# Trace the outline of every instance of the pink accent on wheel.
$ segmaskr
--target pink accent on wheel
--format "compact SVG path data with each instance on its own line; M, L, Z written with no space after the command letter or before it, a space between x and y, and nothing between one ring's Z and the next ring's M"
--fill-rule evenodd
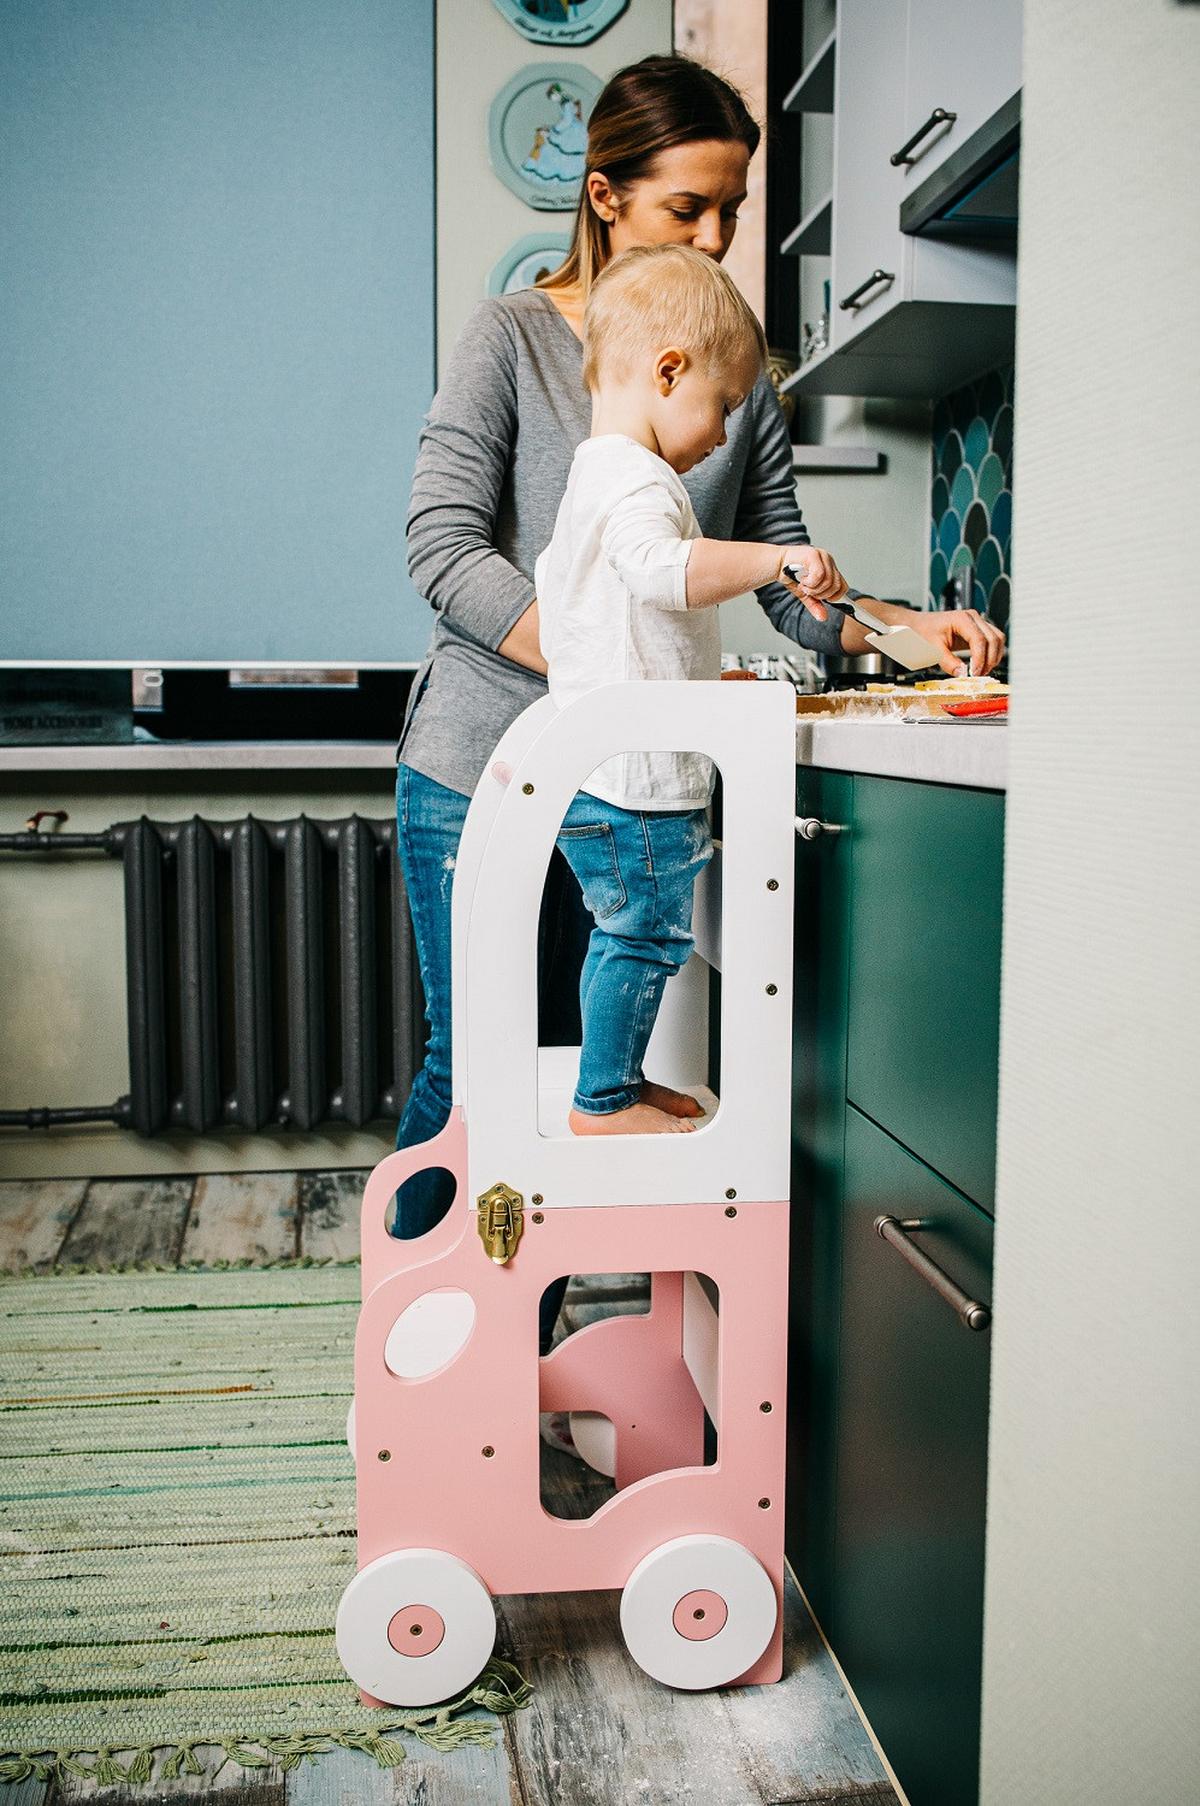
M395 1614L388 1624L387 1635L389 1643L400 1654L406 1656L425 1656L439 1647L445 1635L445 1622L441 1615L430 1606L414 1605L405 1608Z
M491 768L492 776L503 785L508 785L512 777L512 768L506 761L495 761Z
M676 1632L690 1641L704 1641L717 1634L724 1626L728 1617L728 1607L719 1594L708 1590L698 1589L688 1593L681 1598L675 1608L672 1621Z

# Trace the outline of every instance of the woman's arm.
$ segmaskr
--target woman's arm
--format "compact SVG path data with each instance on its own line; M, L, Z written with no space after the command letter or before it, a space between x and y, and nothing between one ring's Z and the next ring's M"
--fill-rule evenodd
M548 667L541 650L540 639L540 626L538 606L536 598L522 614L495 650L503 657L542 675L547 675Z
M517 431L516 353L510 325L496 301L484 301L475 308L457 343L422 431L412 486L407 528L408 568L415 587L459 634L528 668L545 672L539 646L533 584L495 549L495 527L500 497Z
M737 537L775 542L807 542L809 537L796 502L791 447L782 413L770 382L763 378L751 398L758 408L758 426L750 451L734 529ZM941 668L957 675L966 670L955 650L969 651L972 674L989 673L1004 655L1005 635L973 610L926 612L898 608L851 588L846 592L851 600L864 597L872 613L889 624L910 625L937 647ZM812 610L779 585L758 591L759 602L777 630L804 645L831 652L841 650L854 655L871 650L864 627L844 616L840 618L819 607Z

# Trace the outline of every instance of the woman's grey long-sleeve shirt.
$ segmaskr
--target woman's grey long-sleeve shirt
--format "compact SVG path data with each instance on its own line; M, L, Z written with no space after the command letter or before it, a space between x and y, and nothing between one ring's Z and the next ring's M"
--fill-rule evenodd
M483 302L471 313L422 430L408 519L409 569L414 585L437 613L430 648L414 680L399 756L411 768L464 795L471 794L494 746L519 713L546 692L545 680L495 650L534 599L533 569L538 555L550 541L576 447L590 435L591 401L583 383L581 343L546 294L529 290ZM809 537L796 503L791 449L785 424L769 380L764 375L727 425L728 440L683 479L705 536L777 544L808 543ZM829 652L839 650L840 617L821 624L780 584L758 591L758 599L775 628L803 645Z

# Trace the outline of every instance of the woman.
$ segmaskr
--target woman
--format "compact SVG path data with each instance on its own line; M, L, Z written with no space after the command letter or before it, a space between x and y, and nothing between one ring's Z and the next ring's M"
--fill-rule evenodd
M656 55L615 74L598 98L589 122L586 172L569 255L537 288L480 303L458 342L422 434L408 521L409 568L414 584L438 613L430 650L415 678L398 756L399 848L410 899L430 1025L430 1044L400 1124L398 1146L416 1145L441 1130L450 1110L450 894L456 849L471 794L495 743L519 713L546 691L532 574L537 555L549 541L575 449L590 433L590 403L582 381L581 319L590 284L608 259L635 245L683 242L721 260L731 244L759 131L738 94L714 73L684 58ZM728 441L685 479L704 534L787 544L809 540L796 505L790 443L774 392L765 376L729 423ZM543 1041L578 1039L576 981L590 924L572 880L557 857L549 877L539 937ZM971 610L918 616L872 599L872 612L913 625L937 645L946 669L962 670L952 648L964 644L976 672L991 670L1003 652L1003 635ZM758 595L771 624L801 644L826 652L867 650L864 631L849 619L819 620L782 586L771 586ZM449 1207L448 1190L431 1181L410 1181L400 1197L395 1234L419 1235ZM655 1086L645 1099L682 1114L695 1113L694 1101ZM553 1321L548 1298L542 1327L544 1344Z

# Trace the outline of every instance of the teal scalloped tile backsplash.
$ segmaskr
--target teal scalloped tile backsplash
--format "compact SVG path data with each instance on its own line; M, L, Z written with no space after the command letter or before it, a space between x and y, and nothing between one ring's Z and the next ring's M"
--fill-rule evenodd
M972 573L972 605L1008 629L1011 591L1013 404L1014 371L1011 367L992 371L938 401L934 407L932 443L933 466L929 592L930 607L943 606L942 591L951 574L968 568Z

